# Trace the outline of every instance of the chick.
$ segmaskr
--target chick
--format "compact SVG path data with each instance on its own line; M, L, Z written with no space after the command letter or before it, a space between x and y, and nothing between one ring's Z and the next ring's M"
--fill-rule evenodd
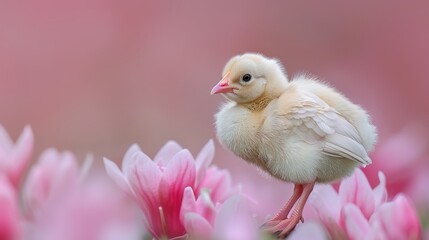
M217 136L222 144L238 156L250 163L256 165L276 178L285 181L294 183L294 193L282 209L269 221L263 226L266 230L277 234L281 237L287 236L295 227L301 219L304 206L316 182L327 183L350 175L357 166L366 166L372 162L367 153L372 150L377 138L376 127L370 123L368 114L359 106L353 103L336 90L307 75L296 76L290 82L280 62L275 59L271 59L259 54L247 53L231 58L224 68L221 81L213 87L211 94L222 93L229 101L221 107L219 112L215 115Z

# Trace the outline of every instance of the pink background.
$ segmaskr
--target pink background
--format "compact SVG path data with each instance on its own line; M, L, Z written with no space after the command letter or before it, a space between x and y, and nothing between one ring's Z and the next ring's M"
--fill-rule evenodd
M245 52L259 52L282 61L290 76L305 71L315 74L341 91L351 99L368 110L379 130L381 142L404 127L417 128L424 138L428 137L429 107L428 89L429 85L429 1L388 1L384 3L369 1L346 2L342 1L267 1L218 1L214 2L192 1L63 1L45 1L22 2L4 0L0 4L0 121L15 139L26 124L31 124L36 139L34 159L47 147L72 150L82 160L87 152L92 152L100 164L102 155L119 161L126 149L133 143L137 142L150 157L168 140L173 139L196 154L209 138L215 138L213 115L223 100L221 96L209 96L210 89L219 80L222 67L231 56ZM224 150L217 142L216 164L230 168L234 176L245 184L247 180L275 187L284 186L261 177L254 169ZM262 193L279 195L282 202L288 194L250 184Z

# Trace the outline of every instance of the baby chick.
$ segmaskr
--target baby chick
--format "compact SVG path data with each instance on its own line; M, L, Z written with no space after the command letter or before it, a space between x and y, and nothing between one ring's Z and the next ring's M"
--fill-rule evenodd
M256 165L276 178L295 184L293 195L275 217L263 226L266 230L284 237L290 233L302 218L303 208L316 182L330 182L350 175L357 166L366 166L372 162L367 153L372 150L377 138L376 129L370 122L368 114L359 106L354 104L339 92L312 77L301 75L289 81L281 64L275 59L271 59L259 54L247 53L231 58L224 68L221 81L213 87L211 94L222 93L229 101L221 107L219 112L215 115L217 135L221 143L235 154L248 162Z

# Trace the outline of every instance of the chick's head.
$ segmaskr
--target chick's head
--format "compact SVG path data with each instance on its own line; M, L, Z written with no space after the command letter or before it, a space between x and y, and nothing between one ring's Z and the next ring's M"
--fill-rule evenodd
M230 59L224 68L222 75L222 80L212 88L211 94L222 93L226 98L239 103L248 103L256 100L265 95L274 95L279 94L287 85L288 81L281 65L277 60L267 58L263 55L251 53L248 53L236 56Z

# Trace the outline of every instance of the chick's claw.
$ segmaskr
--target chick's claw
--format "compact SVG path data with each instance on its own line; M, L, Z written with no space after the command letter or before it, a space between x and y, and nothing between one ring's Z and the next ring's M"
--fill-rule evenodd
M263 230L267 232L271 233L275 235L279 238L284 238L290 234L290 233L296 226L299 222L300 218L292 216L290 218L278 221L270 221L266 223L263 227Z

